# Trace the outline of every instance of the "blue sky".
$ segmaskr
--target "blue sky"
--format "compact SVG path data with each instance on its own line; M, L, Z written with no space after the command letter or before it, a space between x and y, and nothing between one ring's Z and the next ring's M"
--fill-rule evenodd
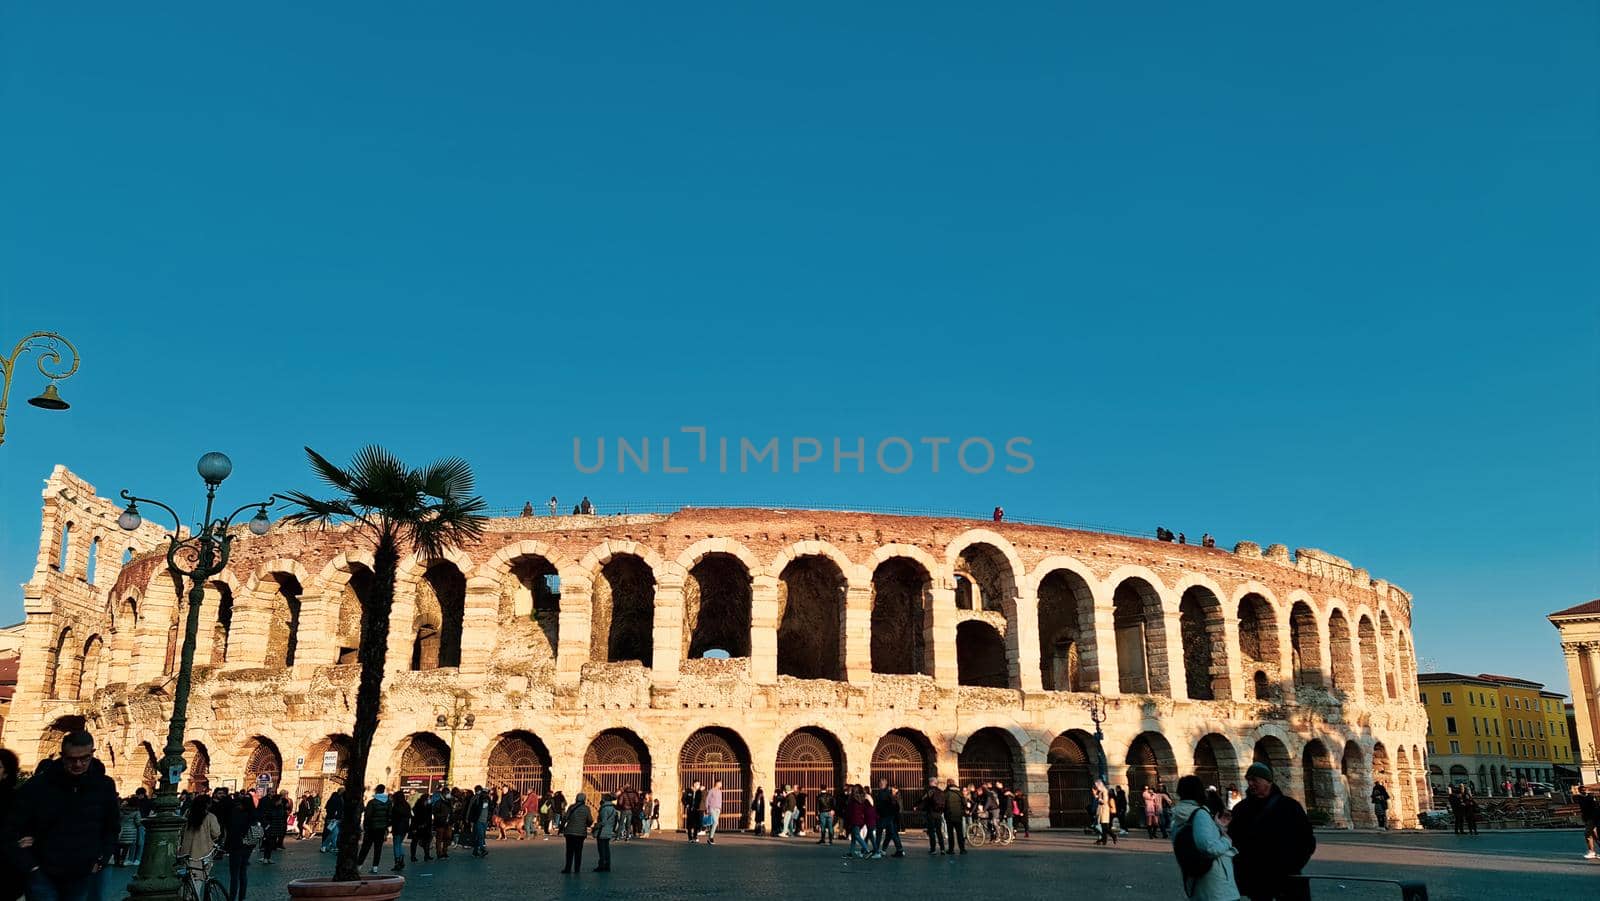
M34 565L40 480L61 461L111 495L122 486L191 506L201 495L192 460L215 448L235 459L228 501L310 483L299 450L307 443L337 458L375 440L414 460L463 454L497 506L532 498L905 505L1028 515L1325 548L1415 592L1418 651L1439 669L1508 671L1567 688L1549 611L1600 596L1600 305L1596 303L1600 26L1593 3L1350 4L1316 11L1268 4L808 4L277 4L269 15L196 4L12 5L0 30L6 136L0 143L0 342L50 327L78 342L85 365L62 389L74 410L47 415L21 403L40 388L32 368L20 368L0 464L0 585L23 583ZM691 473L578 473L572 438L665 436L688 424L730 436L867 438L869 472ZM1031 473L875 472L869 448L883 437L1030 437ZM0 597L0 619L20 619L20 590Z

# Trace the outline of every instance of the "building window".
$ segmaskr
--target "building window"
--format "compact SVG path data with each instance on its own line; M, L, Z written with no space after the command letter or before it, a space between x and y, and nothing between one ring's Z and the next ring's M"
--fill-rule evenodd
M1453 703L1452 692L1448 691L1444 691L1442 694L1442 703L1446 705L1450 705Z
M1459 742L1454 740L1449 742L1450 754L1459 754L1460 752Z
M1430 740L1426 743L1427 745L1428 753L1431 755L1438 753L1436 751L1434 742Z
M1419 694L1420 702L1425 705L1428 703L1428 698L1426 692L1420 692Z
M1453 717L1447 717L1445 722L1446 724L1446 732L1452 735L1457 734L1457 728L1456 719Z
M1469 706L1474 706L1476 702L1475 699L1475 693L1469 692L1468 697Z

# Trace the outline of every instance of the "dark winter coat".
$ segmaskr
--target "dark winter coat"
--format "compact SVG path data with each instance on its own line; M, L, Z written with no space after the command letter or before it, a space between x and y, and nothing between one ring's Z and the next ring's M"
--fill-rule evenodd
M66 877L87 875L97 860L102 862L115 852L120 828L119 802L114 784L99 761L93 759L84 775L73 778L57 760L43 761L34 775L16 791L10 812L0 832L0 842L16 868L24 875L37 867L51 876ZM16 846L22 836L33 836L33 847L25 849Z
M395 836L402 836L407 834L411 827L412 817L412 808L402 797L396 795L391 797L390 808L390 829Z
M1274 785L1267 799L1259 799L1248 796L1233 808L1229 834L1238 852L1233 868L1241 894L1268 896L1280 890L1289 876L1300 873L1315 851L1316 841L1304 808L1299 802L1281 793Z
M245 849L244 840L252 824L258 822L258 811L247 793L232 797L227 804L225 812L219 812L219 818L224 829L224 850L231 852L237 852Z
M386 794L376 795L367 802L364 811L364 830L371 833L385 833L389 830L391 819L390 797Z

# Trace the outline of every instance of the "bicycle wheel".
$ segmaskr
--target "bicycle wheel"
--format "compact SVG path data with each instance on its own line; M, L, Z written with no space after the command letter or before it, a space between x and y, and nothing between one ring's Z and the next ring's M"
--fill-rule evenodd
M987 830L984 824L980 823L972 823L967 830L967 843L972 846L977 847L983 846L988 840Z
M177 895L178 901L195 901L195 893L193 882L186 871L180 871L178 875L178 880Z
M213 878L207 881L205 890L206 894L204 901L231 901L231 898L226 889L221 885L219 881Z
M1009 845L1013 843L1015 839L1015 832L1013 828L1005 823L999 825L997 833L999 843L1003 845Z

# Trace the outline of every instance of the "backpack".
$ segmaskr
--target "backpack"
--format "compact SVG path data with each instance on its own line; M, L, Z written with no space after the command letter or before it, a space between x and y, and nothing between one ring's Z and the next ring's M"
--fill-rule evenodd
M244 835L241 839L241 844L246 848L254 848L260 845L265 837L265 829L259 820L252 822Z
M1194 821L1202 815L1210 816L1204 809L1196 811L1185 825L1174 833L1173 842L1174 853L1182 874L1186 880L1198 880L1206 875L1213 866L1214 858L1198 849L1193 833Z

